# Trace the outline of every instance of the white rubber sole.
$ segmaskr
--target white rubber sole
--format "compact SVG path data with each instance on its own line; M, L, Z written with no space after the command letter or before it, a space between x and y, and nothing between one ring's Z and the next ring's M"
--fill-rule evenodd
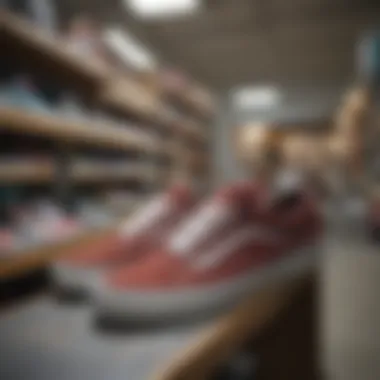
M50 271L52 279L55 285L61 290L73 293L83 293L92 296L101 278L104 274L104 268L96 267L86 268L82 267L78 267L64 263L60 262L52 264Z
M154 322L170 319L185 319L197 315L206 315L223 309L234 304L246 296L272 282L283 279L296 277L317 265L320 248L315 245L302 248L292 254L274 262L266 267L258 269L232 280L221 282L215 285L198 286L184 290L178 290L174 289L157 291L119 291L111 288L100 282L94 296L97 318L113 320L118 322L149 321Z

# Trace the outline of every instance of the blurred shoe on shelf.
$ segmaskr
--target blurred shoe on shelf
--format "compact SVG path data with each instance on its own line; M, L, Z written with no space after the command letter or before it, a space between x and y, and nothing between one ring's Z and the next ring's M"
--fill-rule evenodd
M141 257L154 248L160 246L167 235L188 212L195 200L189 188L181 186L174 186L166 192L155 197L124 222L100 244L96 242L89 243L86 247L74 248L63 258L55 263L52 268L53 277L57 285L61 288L73 291L90 291L104 271L115 265L119 265L123 262L128 263Z
M106 274L98 285L95 297L98 318L127 322L136 321L158 322L173 319L185 319L214 313L237 302L264 284L285 277L291 277L310 269L315 262L316 244L320 232L321 222L315 204L305 195L287 195L279 197L264 209L260 192L251 188L238 185L223 191L199 207L179 228L174 231L163 248L157 249L145 258L131 265L115 269Z
M144 204L143 202L147 201L147 197L148 196L124 190L110 190L105 193L103 198L105 204L117 217L121 217L123 215L127 215L136 210Z
M84 122L89 121L89 113L86 109L83 104L79 99L74 96L70 95L66 95L61 99L57 105L57 110L56 112L65 118L69 120Z
M51 108L49 104L43 98L28 80L23 78L16 78L12 82L0 85L0 107L16 107L21 109L25 109L43 113L51 113Z
M22 252L24 249L41 245L48 244L72 238L82 230L82 225L75 219L70 217L58 206L48 199L35 201L30 207L21 207L15 214L15 222L13 226L13 230L15 234L14 250Z
M116 219L115 215L110 208L98 201L94 200L84 200L86 201L81 201L78 212L78 217L81 222L85 225L90 228L101 228L105 227L110 226L115 223Z
M9 211L10 217L6 228L0 230L0 247L1 257L6 259L27 255L34 249L47 245L73 238L83 230L82 225L74 218L68 216L56 205L52 201L44 199L36 201L29 205L21 204L17 206L13 205Z

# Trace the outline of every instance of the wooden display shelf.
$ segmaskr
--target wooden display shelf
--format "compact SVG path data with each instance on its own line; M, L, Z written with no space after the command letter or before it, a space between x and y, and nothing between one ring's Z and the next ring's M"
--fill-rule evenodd
M199 99L197 92L191 86L183 89L171 89L163 88L163 92L164 96L174 104L178 104L181 108L186 110L194 116L201 119L208 120L212 119L215 113L214 105L209 105Z
M115 168L114 164L97 164L81 162L73 165L71 177L75 183L94 183L108 181L129 181L127 180L142 182L146 183L153 182L157 177L151 168L141 164L134 165L127 162L124 169L118 164L119 167Z
M165 128L171 128L162 111L162 105L158 96L158 95L146 88L135 79L126 77L115 76L109 79L105 84L99 94L98 103L104 106L128 117L140 118L148 122L153 122Z
M14 257L1 260L0 263L0 280L4 280L13 278L43 267L59 257L64 255L69 249L75 246L84 246L93 240L99 239L116 228L114 225L112 227L95 230L85 233L67 240L45 245L41 247L32 248L32 249L17 253Z
M54 173L54 165L50 162L40 162L31 160L28 162L8 162L0 160L0 184L35 184L48 183L52 181Z
M92 60L85 59L71 52L65 46L63 41L36 26L30 22L19 17L7 11L1 10L0 15L1 38L7 48L7 54L14 52L18 58L24 58L23 62L34 66L38 69L43 69L49 75L58 75L66 80L69 79L74 83L95 86L100 85L109 75L109 69L103 65L99 64L95 64Z
M161 174L153 172L152 168L147 167L143 164L134 165L128 162L125 163L125 169L122 166L120 161L115 169L115 164L105 164L97 162L85 161L74 162L69 177L75 183L94 183L112 181L136 181L146 183L152 182ZM54 181L55 170L53 162L34 162L32 159L28 162L0 162L0 183L13 184L35 184L48 183Z
M174 119L165 112L164 104L162 103L158 93L149 90L138 83L132 78L123 77L111 79L101 92L99 97L98 102L107 108L112 109L128 117L131 115L137 118L144 120L149 123L153 123L158 127L172 132L193 140L203 142L207 140L207 133L195 122L182 118Z
M183 110L191 114L195 117L205 120L210 120L215 114L216 109L214 96L208 91L203 88L193 81L186 79L178 77L176 73L174 76L178 78L173 78L173 73L156 73L155 84L156 88L160 91L162 97L171 103L174 107L178 107Z
M213 100L211 99L211 95L206 95L204 91L197 88L193 86L191 86L189 91L185 94L182 95L183 101L188 107L193 109L203 117L207 119L212 118L215 113L215 108Z
M103 125L92 122L74 121L50 114L35 113L31 111L8 107L0 108L0 129L18 133L22 133L39 137L47 138L68 143L76 143L96 146L106 148L122 150L130 150L154 153L161 153L160 147L155 144L144 141L123 128L119 128L109 125Z
M279 281L254 293L227 315L218 320L199 334L189 346L169 363L151 377L155 380L190 380L197 379L204 380L211 379L210 375L221 365L227 361L236 351L250 341L262 335L265 330L272 325L281 314L285 310L299 297L314 279L315 274L312 270L294 279ZM275 366L276 362L271 364Z
M152 87L145 86L136 79L121 75L105 64L97 63L90 59L84 59L71 51L65 46L64 41L51 35L31 22L4 10L0 10L0 20L1 40L5 44L7 55L16 57L18 62L32 66L36 71L55 79L59 79L62 83L85 89L85 93L96 100L102 106L115 111L128 117L132 117L153 123L165 129L172 129L176 132L182 132L187 136L203 139L204 135L201 130L196 131L192 128L178 128L178 124L169 120L165 114L160 91L155 91ZM164 91L170 98L195 114L209 119L214 113L211 99L203 101L205 94L192 87L187 91Z
M176 124L179 131L180 130L181 131L183 135L192 140L199 143L206 143L208 139L207 133L202 127L202 126L195 122L191 120L181 119L183 120L178 120Z

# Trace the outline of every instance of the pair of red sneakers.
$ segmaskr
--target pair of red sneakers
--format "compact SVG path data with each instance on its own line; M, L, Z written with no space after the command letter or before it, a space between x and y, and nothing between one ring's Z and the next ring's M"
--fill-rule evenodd
M308 254L315 250L315 244L320 228L320 220L314 203L304 194L278 197L276 201L266 202L262 194L254 184L242 183L224 189L189 212L192 203L190 194L184 189L171 191L145 208L122 229L123 233L109 236L87 252L78 255L75 251L72 257L57 264L55 268L56 277L62 284L92 288L99 315L126 320L137 319L154 320L171 317L187 316L196 313L214 311L237 301L256 286L279 277L292 275L310 266L314 261L315 255Z
M65 254L65 257L53 264L52 269L53 278L58 287L71 292L92 292L99 278L107 273L113 268L128 265L132 262L141 258L147 253L161 244L170 230L186 215L194 204L194 199L189 189L181 186L175 186L167 192L152 199L125 222L120 225L118 229L91 241L86 246L75 247Z

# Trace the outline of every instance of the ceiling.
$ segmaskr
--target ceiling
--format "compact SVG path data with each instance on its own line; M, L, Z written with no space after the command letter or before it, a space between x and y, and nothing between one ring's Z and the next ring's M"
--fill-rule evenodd
M60 12L66 17L85 9L108 23L122 23L131 30L150 47L157 51L163 59L184 69L193 76L215 89L224 90L249 82L264 84L327 85L341 85L352 81L355 76L355 45L361 33L368 28L380 24L380 0L372 0L211 0L205 1L204 9L198 14L184 18L167 21L151 21L142 23L132 18L122 5L122 1L83 0L79 2L75 0L62 1Z

